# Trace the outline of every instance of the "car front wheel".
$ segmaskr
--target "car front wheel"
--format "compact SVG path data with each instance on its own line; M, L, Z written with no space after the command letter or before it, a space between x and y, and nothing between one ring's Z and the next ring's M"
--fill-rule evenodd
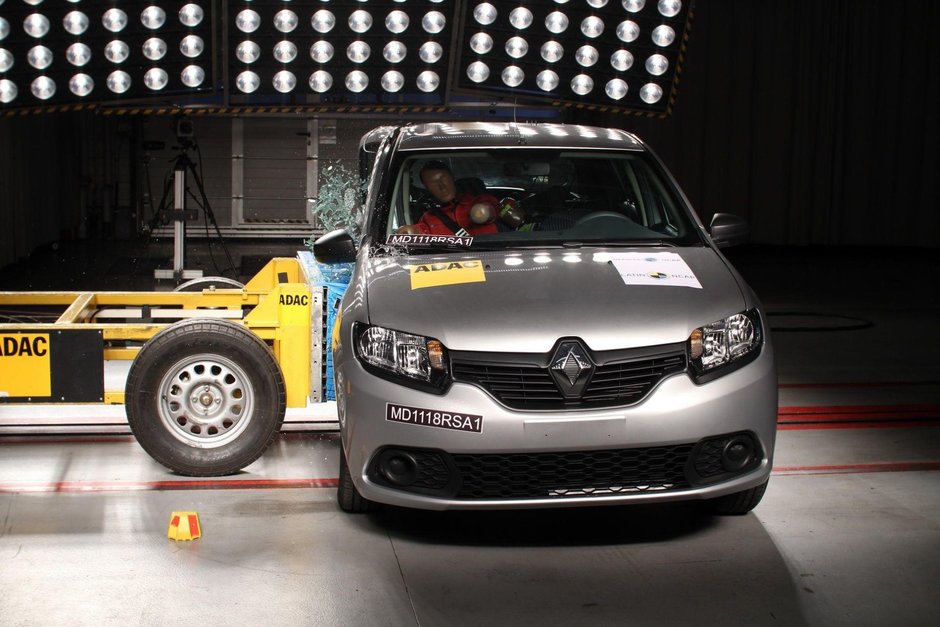
M761 484L750 489L713 499L707 502L709 508L712 513L722 515L745 515L759 504L766 490L769 480Z
M337 501L341 510L351 513L363 513L375 509L376 505L375 503L361 496L354 484L347 463L345 453L341 445L340 450L340 458L339 481L337 496Z

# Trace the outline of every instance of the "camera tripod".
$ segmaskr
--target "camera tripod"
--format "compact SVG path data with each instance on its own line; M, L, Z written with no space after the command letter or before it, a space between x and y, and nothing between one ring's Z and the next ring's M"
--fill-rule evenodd
M202 270L185 269L186 237L186 221L198 219L198 210L187 208L187 196L189 192L187 180L191 178L200 195L198 201L207 218L212 224L220 240L222 236L204 188L202 180L193 161L189 158L188 150L195 144L190 140L182 140L178 155L173 159L173 179L172 184L167 180L158 210L149 225L152 233L157 221L173 222L174 253L172 269L156 269L153 276L157 279L171 279L179 283L185 280L204 277ZM166 207L171 188L173 196L172 208Z

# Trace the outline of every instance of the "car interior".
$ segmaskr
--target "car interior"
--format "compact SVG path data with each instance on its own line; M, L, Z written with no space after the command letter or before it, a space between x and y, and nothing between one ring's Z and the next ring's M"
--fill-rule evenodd
M481 237L518 236L527 231L530 238L536 232L543 232L537 239L543 239L551 233L566 239L625 239L636 240L682 237L691 231L671 193L645 160L635 157L572 154L556 152L521 158L518 154L464 153L457 156L436 154L410 158L402 166L397 182L386 233L394 233L401 225L416 223L435 201L421 183L420 170L428 160L439 160L449 165L459 194L490 194L500 199L511 198L525 214L525 226L515 230L500 224L500 233Z

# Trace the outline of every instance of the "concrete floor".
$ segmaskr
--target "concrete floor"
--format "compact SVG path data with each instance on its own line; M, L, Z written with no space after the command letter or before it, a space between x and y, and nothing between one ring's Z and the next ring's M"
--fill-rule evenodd
M733 251L732 260L758 292L771 315L780 375L780 424L774 474L763 502L747 517L710 517L687 504L519 512L433 513L388 508L369 515L343 515L335 505L338 442L335 433L284 434L260 460L235 477L203 482L167 474L128 436L6 436L0 444L0 625L308 624L313 625L935 625L940 617L940 372L933 333L940 321L940 297L935 288L940 255L892 251L759 249ZM165 538L171 511L198 511L204 536L189 543ZM0 289L41 289L10 286L15 280L0 272Z

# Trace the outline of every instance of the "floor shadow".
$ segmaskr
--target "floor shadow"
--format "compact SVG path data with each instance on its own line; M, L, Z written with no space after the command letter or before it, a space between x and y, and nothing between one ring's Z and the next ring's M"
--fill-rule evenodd
M384 507L369 515L369 520L393 537L434 544L454 544L468 546L526 546L533 547L606 545L665 541L698 533L710 527L715 521L695 503L666 503L661 504L530 510L433 512L393 507Z
M797 589L783 555L754 514L741 517L712 517L690 503L578 509L505 512L433 513L388 509L367 518L370 525L387 530L419 624L424 625L684 625L806 625L802 592Z

